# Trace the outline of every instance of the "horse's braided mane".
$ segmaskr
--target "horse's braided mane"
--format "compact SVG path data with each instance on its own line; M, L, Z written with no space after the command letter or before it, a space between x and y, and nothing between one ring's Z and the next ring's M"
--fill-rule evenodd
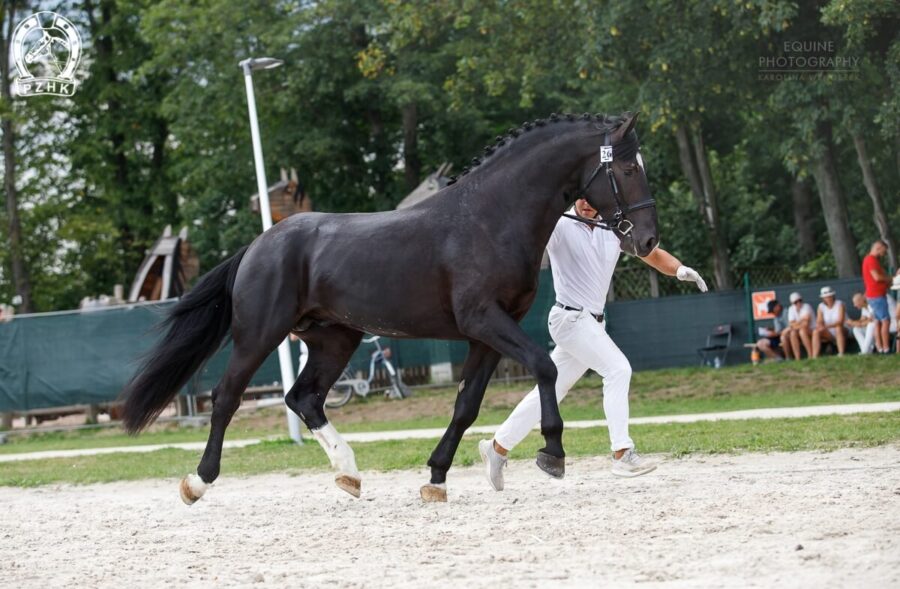
M494 144L485 146L482 157L476 157L471 160L471 165L463 169L458 176L452 176L448 182L448 185L455 183L459 177L466 175L482 163L502 147L510 143L516 138L523 134L546 125L563 122L592 121L600 124L599 131L611 132L620 126L626 119L621 115L610 115L599 113L595 114L585 113L578 115L571 113L558 114L553 112L547 119L540 118L530 122L525 122L521 126L508 129L505 135L497 135Z

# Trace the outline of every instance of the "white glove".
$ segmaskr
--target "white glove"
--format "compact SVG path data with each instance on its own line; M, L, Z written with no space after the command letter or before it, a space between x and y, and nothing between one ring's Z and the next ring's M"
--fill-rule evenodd
M708 288L705 282L698 272L691 268L682 265L677 269L676 276L678 280L696 282L698 289L702 292L707 292Z

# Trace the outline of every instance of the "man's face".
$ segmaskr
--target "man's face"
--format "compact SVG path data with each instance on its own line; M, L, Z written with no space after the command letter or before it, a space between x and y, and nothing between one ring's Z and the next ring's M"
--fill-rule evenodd
M855 295L852 300L854 307L861 310L866 306L867 302L865 297L859 295Z
M575 208L576 212L579 216L592 219L597 216L597 211L589 203L586 199L577 199L575 203Z
M887 251L886 247L883 243L879 242L873 246L873 254L877 257L881 257L885 255Z
M798 310L800 310L802 307L803 303L803 299L797 299L793 304L794 307Z
M776 317L780 317L783 311L783 308L781 304L776 304L773 308L772 312Z
M832 307L835 301L835 297L833 296L825 296L827 297L822 297L822 300L828 308Z

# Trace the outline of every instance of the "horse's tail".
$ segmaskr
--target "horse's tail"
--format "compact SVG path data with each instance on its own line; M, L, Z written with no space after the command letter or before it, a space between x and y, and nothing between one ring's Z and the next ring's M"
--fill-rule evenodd
M232 293L236 272L247 247L243 247L232 257L218 265L199 280L195 287L182 297L159 326L165 333L144 358L141 366L122 392L124 426L127 432L136 433L148 426L156 418L194 374L218 349L230 329L232 318Z

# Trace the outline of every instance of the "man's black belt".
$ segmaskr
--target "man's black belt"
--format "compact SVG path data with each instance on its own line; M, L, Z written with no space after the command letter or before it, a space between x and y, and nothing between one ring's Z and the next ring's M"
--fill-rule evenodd
M553 305L568 311L575 311L580 312L584 310L581 308L568 306L557 301ZM589 313L597 322L604 322L604 313L597 314Z

